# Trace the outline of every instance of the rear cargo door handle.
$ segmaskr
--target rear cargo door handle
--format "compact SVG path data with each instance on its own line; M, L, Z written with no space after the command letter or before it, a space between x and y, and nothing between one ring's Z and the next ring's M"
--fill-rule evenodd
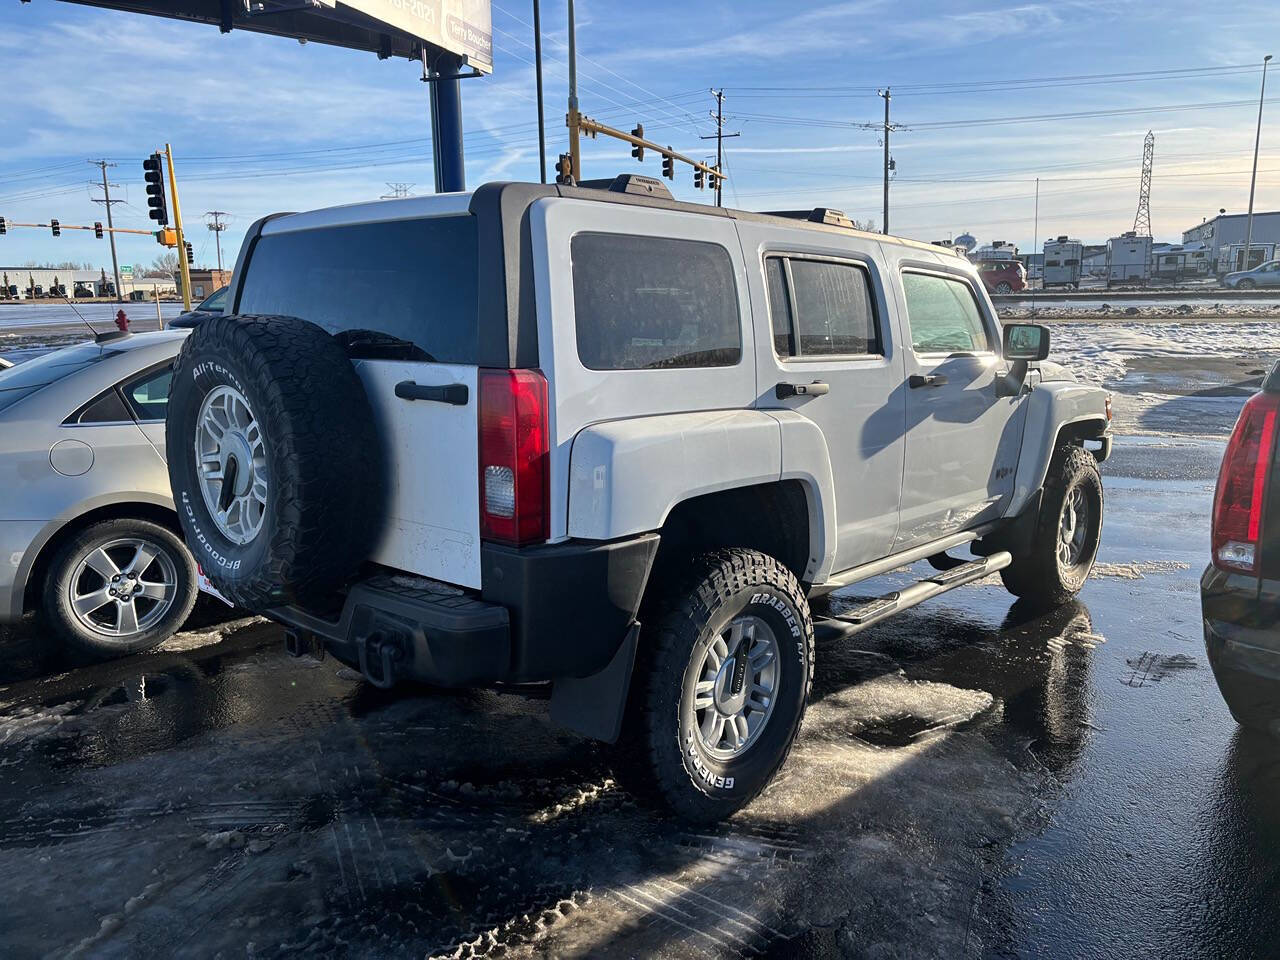
M925 387L936 387L945 385L948 383L946 376L935 374L923 375L917 374L909 375L908 382L909 387L913 389Z
M830 389L829 384L822 381L814 381L810 383L799 383L779 382L775 388L775 395L777 399L785 399L795 396L817 396L829 394Z
M469 397L469 390L466 384L458 383L443 385L422 385L412 381L403 381L396 384L394 391L397 397L411 401L420 400L439 402L455 405L467 405Z

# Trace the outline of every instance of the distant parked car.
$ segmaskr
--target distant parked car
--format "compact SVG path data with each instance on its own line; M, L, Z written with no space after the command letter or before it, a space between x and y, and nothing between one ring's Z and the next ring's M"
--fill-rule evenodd
M1221 285L1229 288L1240 289L1251 289L1271 286L1280 287L1280 259L1265 262L1249 270L1232 272L1225 275L1221 278Z
M1280 484L1277 480L1277 434L1280 430L1280 366L1278 362L1264 381L1262 390L1247 401L1232 432L1222 463L1214 501L1211 533L1212 561L1201 578L1202 615L1208 658L1221 692L1233 716L1242 726L1280 733L1280 587Z
M989 293L998 294L1007 294L1024 290L1027 286L1026 269L1020 261L1011 259L999 259L978 261L977 268L981 279Z
M164 424L173 360L187 332L112 335L58 350L0 372L0 585L0 621L15 621L31 610L40 610L60 639L84 653L103 658L137 652L156 646L180 628L193 607L197 589L197 567L181 539L164 458Z
M223 314L228 288L224 286L216 291L189 311L183 313L169 322L168 327L173 328L188 328L193 327L207 316Z

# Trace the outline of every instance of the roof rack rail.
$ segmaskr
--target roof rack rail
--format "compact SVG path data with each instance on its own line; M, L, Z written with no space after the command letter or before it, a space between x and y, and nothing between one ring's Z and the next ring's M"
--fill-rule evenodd
M851 219L842 211L835 208L817 207L809 210L764 211L769 215L839 226L852 229L854 225Z
M609 179L597 179L580 181L577 186L590 189L605 190L611 192L656 197L675 200L667 186L659 179L637 174L624 173Z

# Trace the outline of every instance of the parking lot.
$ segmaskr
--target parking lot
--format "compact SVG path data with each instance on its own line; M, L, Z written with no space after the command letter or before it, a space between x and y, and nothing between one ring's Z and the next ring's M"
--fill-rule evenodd
M274 624L228 618L215 601L203 600L190 627L155 654L92 666L70 664L45 648L36 622L0 634L0 886L0 937L6 956L275 955L376 956L1038 956L1260 956L1269 949L1278 833L1274 746L1240 734L1219 698L1203 656L1196 583L1207 554L1207 516L1224 438L1260 363L1241 328L1214 357L1143 356L1134 343L1088 354L1117 393L1120 441L1104 472L1108 500L1100 564L1077 602L1044 615L1021 609L996 581L958 590L841 645L819 647L813 699L801 734L778 781L729 825L695 830L658 817L614 783L609 749L553 728L541 690L382 693L336 662L289 659ZM876 581L833 597L836 607L890 588ZM1060 349L1085 358L1084 339L1066 333Z

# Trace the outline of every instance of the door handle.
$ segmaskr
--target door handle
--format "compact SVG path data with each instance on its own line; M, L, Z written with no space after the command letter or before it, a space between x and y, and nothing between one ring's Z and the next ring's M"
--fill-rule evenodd
M442 385L422 385L412 381L403 381L396 384L394 391L396 397L412 401L421 400L439 402L455 405L467 405L469 397L469 390L466 384L458 383Z
M785 399L795 396L817 396L829 394L830 389L829 384L822 381L814 381L807 384L802 383L796 384L785 382L778 383L775 388L775 395L778 400Z
M908 386L913 389L924 387L934 387L946 385L948 381L946 376L937 374L919 375L921 374L911 374L908 379Z

